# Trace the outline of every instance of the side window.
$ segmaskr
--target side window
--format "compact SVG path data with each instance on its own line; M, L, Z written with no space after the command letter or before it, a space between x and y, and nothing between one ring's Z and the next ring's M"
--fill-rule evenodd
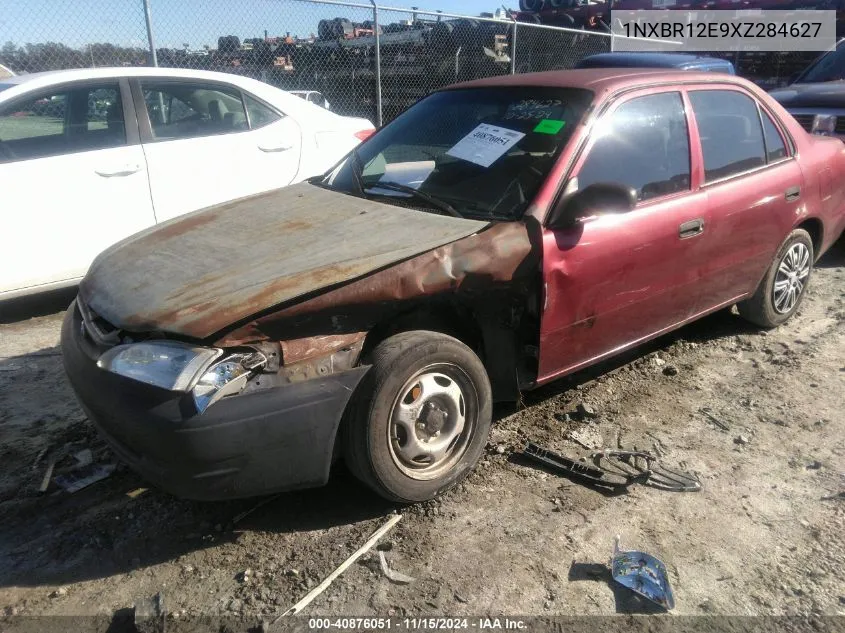
M245 94L245 101L247 110L249 114L250 128L257 129L270 124L280 119L282 116L277 113L250 96Z
M616 182L635 188L641 201L690 189L690 151L688 130L681 95L675 91L634 98L622 104L608 119L599 122L593 133L599 135L578 174L579 190L597 182Z
M766 164L766 153L762 129L757 106L753 99L739 92L726 90L710 90L708 91L690 91L689 96L698 126L705 167L705 182L709 182L747 171Z
M0 110L0 163L5 163L120 146L126 144L126 138L120 89L117 84L103 86L70 88L61 91L44 93L33 98L15 102Z
M772 162L785 158L788 154L781 134L769 115L765 111L761 109L761 114L763 122L764 137L766 149L767 161Z
M71 105L67 135L73 151L102 149L126 144L126 136L121 94L117 85L103 87L74 89L67 94Z
M157 140L183 139L210 136L245 131L248 127L245 109L239 91L233 88L178 82L144 82L141 86L152 128L153 137Z

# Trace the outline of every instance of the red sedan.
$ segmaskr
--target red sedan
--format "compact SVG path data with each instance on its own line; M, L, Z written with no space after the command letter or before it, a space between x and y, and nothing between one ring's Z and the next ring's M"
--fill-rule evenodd
M775 101L747 81L725 74L608 69L505 76L454 86L427 96L360 146L330 172L309 182L190 214L131 237L98 256L62 329L63 353L70 380L89 415L119 455L148 479L179 495L197 498L235 497L324 484L336 456L379 494L404 502L428 499L461 480L479 459L487 440L493 400L504 400L736 303L742 316L761 327L777 327L799 310L816 260L845 229L845 144L837 139L811 136Z

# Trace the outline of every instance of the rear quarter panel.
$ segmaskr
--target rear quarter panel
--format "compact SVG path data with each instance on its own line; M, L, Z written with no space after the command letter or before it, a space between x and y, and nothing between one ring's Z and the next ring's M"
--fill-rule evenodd
M810 215L817 215L822 222L824 231L822 244L817 255L823 254L842 234L845 229L845 142L837 138L824 137L808 135L806 154L808 158L802 162L806 182L816 196L816 209L809 209Z
M803 194L804 202L792 225L791 229L811 218L820 220L823 228L822 243L816 255L821 255L837 240L845 228L845 143L837 138L825 137L808 134L788 111L776 100L759 88L754 87L754 91L765 107L781 121L794 142L796 155L803 174L804 182Z

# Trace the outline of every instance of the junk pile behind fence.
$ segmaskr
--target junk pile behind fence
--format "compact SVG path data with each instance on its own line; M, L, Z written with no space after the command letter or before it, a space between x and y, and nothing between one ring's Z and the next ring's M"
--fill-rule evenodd
M0 63L17 73L83 67L152 65L213 70L252 76L284 89L319 91L338 114L362 116L380 123L389 121L418 99L436 89L455 82L511 73L569 69L586 56L613 50L613 36L597 28L574 29L546 24L535 15L501 10L478 17L320 0L279 0L263 3L246 0L117 0L104 4L57 0L48 4L39 3L5 16L6 43L0 49ZM782 84L816 56L808 53L729 54L739 73L767 87Z

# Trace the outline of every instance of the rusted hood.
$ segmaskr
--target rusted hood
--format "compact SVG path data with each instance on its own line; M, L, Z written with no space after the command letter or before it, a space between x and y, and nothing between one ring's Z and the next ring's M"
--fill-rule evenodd
M137 234L107 249L95 260L80 287L81 297L95 312L115 326L132 331L162 331L203 339L233 324L272 307L314 291L340 284L478 232L489 223L416 211L350 196L305 183L185 215Z

